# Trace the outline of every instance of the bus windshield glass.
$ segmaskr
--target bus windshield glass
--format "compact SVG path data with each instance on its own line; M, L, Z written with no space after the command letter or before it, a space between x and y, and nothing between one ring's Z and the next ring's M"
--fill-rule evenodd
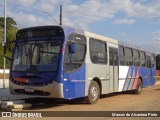
M15 48L13 58L12 70L15 71L38 72L42 72L57 71L58 64L60 52L61 45L62 41L31 41L27 42L18 42L15 46Z

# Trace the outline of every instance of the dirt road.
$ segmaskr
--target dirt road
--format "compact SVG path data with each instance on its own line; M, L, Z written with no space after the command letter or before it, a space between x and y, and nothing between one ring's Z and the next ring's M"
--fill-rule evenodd
M160 111L160 85L154 85L156 86L146 87L148 88L143 88L141 95L137 95L125 93L119 93L106 95L102 96L98 102L99 103L97 103L93 105L86 104L81 101L57 101L59 102L51 101L53 102L49 101L47 104L43 105L38 105L39 99L34 99L35 103L36 103L32 110L28 110L33 112L36 111ZM112 119L121 120L125 119L123 120L134 119L132 120L139 119L144 120L157 119L157 120L160 118L142 118L144 117L138 118L125 118L123 117L117 118L110 117L112 118L105 117L101 118L97 117L92 118L92 117L87 118L81 117L83 118L72 118L74 117L68 118L61 117L55 118L50 118L44 118L48 120L52 119L56 119L63 120L61 119L70 120L80 119L78 120L86 119L86 120L90 119L101 120L105 119L114 120ZM37 118L39 119L45 119L43 118ZM35 120L36 118L32 118L32 120L34 119ZM19 120L20 120L20 118L16 119Z
M126 93L120 93L105 95L101 97L97 103L92 105L86 104L81 101L71 101L49 102L47 100L48 104L46 105L39 105L33 108L32 110L49 111L160 111L160 85L156 85L151 87L143 88L143 89L142 93L139 95L130 94ZM38 99L36 99L36 101L37 103Z

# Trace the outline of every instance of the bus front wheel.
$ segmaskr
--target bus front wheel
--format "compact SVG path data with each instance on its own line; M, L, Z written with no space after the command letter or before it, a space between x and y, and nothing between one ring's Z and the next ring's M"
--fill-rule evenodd
M136 89L132 92L135 94L141 94L142 90L142 83L141 79L138 79L138 83Z
M85 99L86 103L93 104L97 102L100 96L100 88L97 82L95 81L91 81L88 91L88 95Z

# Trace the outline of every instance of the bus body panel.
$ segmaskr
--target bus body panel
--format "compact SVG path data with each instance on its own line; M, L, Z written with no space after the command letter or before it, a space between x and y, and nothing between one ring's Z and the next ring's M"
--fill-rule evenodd
M118 48L120 43L116 40L91 33L85 31L79 30L73 28L67 27L62 26L61 28L63 29L64 33L64 40L61 49L59 60L58 68L55 74L54 72L51 73L32 73L29 78L27 78L29 81L28 85L24 85L15 83L12 80L13 77L22 77L27 76L28 73L18 72L13 72L11 69L10 76L10 89L11 93L25 94L24 90L26 89L24 88L32 88L36 91L42 93L49 93L49 95L41 95L45 97L60 98L71 99L88 96L88 91L90 83L93 80L99 80L101 89L101 94L105 94L114 92L118 92L136 89L138 81L138 78L141 78L143 83L143 87L149 86L150 85L154 85L155 81L156 68L150 68L138 66L133 66L111 65L110 62L110 57L113 57L113 61L115 58L116 54L114 54L114 52L118 54ZM68 72L68 74L64 69L65 53L65 49L69 36L74 33L86 36L86 54L85 59L82 65L76 70L72 72ZM105 64L96 64L92 63L90 56L89 41L90 38L94 38L99 40L105 42L107 47L107 63ZM42 85L36 86L34 84L40 83L41 81ZM149 57L150 53L145 52ZM37 79L35 80L34 76L38 76ZM47 84L43 86L43 85L46 81L48 83ZM21 92L15 92L16 89L20 91ZM113 52L109 53L111 49ZM118 55L117 54L117 59L119 59ZM39 80L38 78L39 76L40 78ZM36 41L36 38L32 38L35 39ZM33 28L28 28L31 29ZM47 40L47 35L46 38Z
M101 92L101 94L105 94L109 93L109 88L110 90L109 86L110 82L109 84L109 69L108 71L109 67L108 64L96 64L92 63L90 56L89 41L90 38L94 38L95 37L91 34L85 34L89 37L85 37L87 38L87 45L86 60L86 75L85 90L85 96L88 96L88 91L90 84L92 80L97 80L97 78L100 82ZM108 60L108 55L107 57L107 62Z
M135 89L134 87L136 86L138 77L139 77L139 68L137 67L121 66L119 66L119 91L125 91Z
M110 92L109 90L110 93L114 92L118 92L119 87L118 83L119 85L118 73L119 75L118 68L119 64L118 63L119 60L118 55L118 45L116 44L112 44L114 43L107 42L107 45L108 49L107 50L109 60L108 58L108 60L109 70L108 68L109 73L109 77L110 85L109 84L110 88Z
M69 99L77 98L80 97L84 97L85 95L85 80L86 66L84 63L79 69L74 72L70 73L64 73L64 83L63 81L64 87L63 91L64 93L64 98Z
M151 85L154 85L156 80L156 68L152 68L152 74Z
M119 91L124 91L136 89L138 78L141 78L143 83L143 87L150 86L150 85L154 85L155 77L153 77L150 75L148 74L151 73L151 69L151 68L136 67L134 66L119 66ZM157 70L152 70L154 72L152 72L155 76L155 71Z
M119 85L118 84L118 66L113 66L109 65L109 47L115 48L115 49L117 48L118 50L118 45L113 43L106 42L107 46L107 64L96 64L92 63L92 61L90 59L89 47L87 47L87 62L86 60L87 65L86 70L87 68L86 73L86 87L85 85L86 90L85 94L86 96L88 95L88 91L89 85L91 81L91 80L95 80L97 79L99 80L101 85L100 84L101 90L101 94L105 94L115 92L119 91L118 90ZM87 40L88 40L88 46L89 44L89 39L90 37L93 38L92 33L90 36L88 35L89 36ZM112 74L112 77L109 75ZM108 40L107 38L106 41ZM111 70L112 70L112 72L110 71ZM110 70L109 69L110 68Z
M64 51L63 58L62 62L63 66L62 65L63 68L61 72L63 75L62 82L64 86L63 92L64 94L64 98L67 99L72 99L82 97L86 96L85 95L85 85L86 67L86 63L84 62L81 66L81 67L76 70L72 72L66 73L64 69L65 65L64 67L64 60L65 61L64 59L65 51ZM84 34L82 30L77 30L73 28L63 27L65 35L65 41L63 47L64 47L63 50L65 50L66 45L69 37L71 34L75 34L76 33L81 35L85 35Z

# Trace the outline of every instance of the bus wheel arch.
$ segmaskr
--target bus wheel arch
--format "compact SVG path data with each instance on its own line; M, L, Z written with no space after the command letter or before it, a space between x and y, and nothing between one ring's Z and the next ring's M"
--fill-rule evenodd
M139 78L140 81L141 79L142 85L143 88L143 80L141 75Z
M95 78L91 81L94 81L98 83L100 90L100 94L102 94L102 84L99 78L95 77L97 78Z
M85 102L89 104L95 104L98 100L100 96L101 92L100 84L101 86L100 80L96 79L93 79L90 83L88 90L88 94L85 98Z
M135 90L133 90L133 93L139 95L137 94L141 94L143 86L143 81L141 77L138 78L137 86Z

